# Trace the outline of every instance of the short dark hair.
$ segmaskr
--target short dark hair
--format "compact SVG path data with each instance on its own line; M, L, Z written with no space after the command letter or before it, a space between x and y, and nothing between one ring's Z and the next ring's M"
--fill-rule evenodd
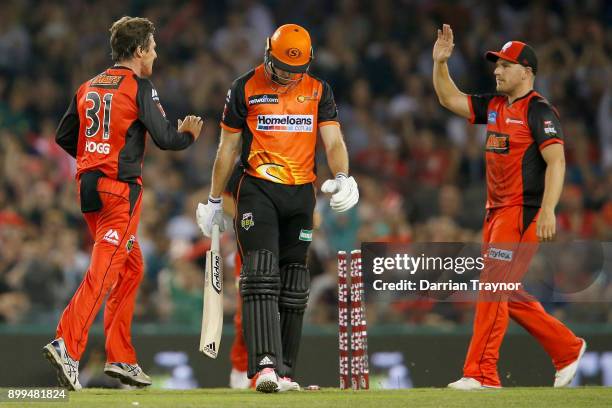
M155 28L152 22L146 18L125 16L114 22L109 30L111 34L110 39L112 61L117 62L132 58L135 51L140 47L144 50L148 49L150 41L150 36L154 33Z

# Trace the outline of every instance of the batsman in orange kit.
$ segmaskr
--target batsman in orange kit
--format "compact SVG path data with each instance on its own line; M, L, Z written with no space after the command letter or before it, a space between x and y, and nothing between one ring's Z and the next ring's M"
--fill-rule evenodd
M247 376L255 379L256 391L267 393L300 390L299 384L295 380L297 359L302 335L302 323L309 296L310 274L307 265L307 254L313 235L313 215L316 197L315 151L319 133L324 146L329 167L336 177L323 183L320 191L331 194L330 205L337 212L347 211L358 203L359 196L357 182L348 173L348 155L341 131L332 86L308 73L314 54L309 33L302 26L287 24L279 27L266 42L263 62L235 80L228 92L221 122L221 138L215 161L210 192L207 203L199 203L196 212L197 222L204 235L210 236L213 225L218 225L221 232L225 229L222 194L225 190L238 153L243 172L236 187L232 192L236 205L234 224L242 265L239 288L242 302L242 328L248 355Z
M103 371L108 375L119 379L126 384L141 386L151 385L151 381L137 363L137 358L131 339L131 322L138 288L144 272L142 254L136 237L141 211L142 187L142 168L147 132L160 149L181 150L190 146L199 135L202 127L202 118L190 115L178 123L178 131L167 120L154 87L147 78L152 74L152 67L156 56L153 24L145 18L124 17L112 24L110 42L115 65L82 84L78 89L57 130L56 141L67 153L76 158L77 170L76 178L82 211L94 240L90 266L81 284L63 313L57 328L55 339L43 348L43 353L56 369L60 384L74 390L82 389L78 379L78 364L86 346L89 330L105 298L104 323L107 362Z
M554 211L561 193L565 173L564 138L557 112L546 99L533 90L537 66L537 56L530 46L519 41L509 41L497 52L487 51L486 59L495 63L496 94L484 95L466 95L457 88L450 77L447 62L454 48L452 31L449 25L443 25L433 49L433 83L441 105L474 123L488 125L485 149L487 184L487 211L483 231L483 254L485 265L480 282L520 282L537 250L538 242L553 240L555 233L556 219ZM547 313L538 301L522 289L511 294L495 294L480 292L474 319L474 328L461 379L448 385L452 388L466 390L501 387L497 366L499 351L510 317L534 336L549 355L556 369L554 387L566 387L575 376L579 361L586 348L586 342L577 336L562 323Z

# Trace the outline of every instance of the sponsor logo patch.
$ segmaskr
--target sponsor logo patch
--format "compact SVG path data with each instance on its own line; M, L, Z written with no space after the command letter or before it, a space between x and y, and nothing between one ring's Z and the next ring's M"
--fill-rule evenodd
M512 261L513 253L513 251L509 250L505 250L492 247L489 247L488 256L488 258L493 259L509 262Z
M250 213L244 213L242 216L241 224L242 228L248 231L250 228L254 226L254 221L252 213L248 212Z
M274 94L262 94L258 95L253 95L248 98L248 105L269 104L277 104L279 103L279 99L278 95Z
M272 360L267 356L263 356L265 357L259 362L259 366L269 365L273 365L274 364Z
M312 230L308 230L302 229L300 232L299 236L299 240L304 241L308 241L308 242L312 241L313 232Z
M104 73L94 78L91 82L90 86L99 88L110 89L118 89L120 85L124 78L124 75L108 75Z
M212 268L211 269L211 284L215 291L219 294L221 293L222 289L221 262L221 258L218 254L213 253L211 257Z
M492 132L487 132L486 146L485 151L489 152L501 154L509 154L509 135Z
M497 112L493 111L489 111L488 114L488 123L496 123L497 116Z
M205 347L206 350L212 355L216 358L217 355L216 346L215 342L208 344Z
M106 143L97 143L93 141L86 141L85 144L85 151L91 153L97 153L105 155L108 155L110 152L110 144Z
M510 118L506 118L506 124L516 124L523 125L524 123L523 121L516 119Z
M257 125L256 129L261 131L280 132L313 132L313 124L314 120L313 115L257 115Z
M109 229L105 235L104 234L103 240L112 244L116 246L118 246L120 241L119 236L116 230L112 229Z

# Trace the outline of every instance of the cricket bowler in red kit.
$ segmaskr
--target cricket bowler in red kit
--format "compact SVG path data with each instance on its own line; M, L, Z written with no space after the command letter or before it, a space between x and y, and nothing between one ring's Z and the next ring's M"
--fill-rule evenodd
M131 322L138 288L144 272L142 255L136 235L141 211L142 189L142 168L147 132L159 149L182 150L191 145L199 136L203 123L201 118L191 115L178 122L178 130L169 123L161 106L156 90L147 78L152 74L152 67L156 56L153 24L145 18L124 17L112 24L110 41L114 66L97 75L80 86L57 129L56 142L77 161L77 188L84 217L95 241L88 270L83 280L61 317L54 340L43 348L43 353L56 369L60 384L74 390L82 389L78 379L78 364L86 346L89 330L105 298L104 323L107 362L103 371L108 375L119 379L126 384L140 386L151 386L151 381L138 364L131 338Z
M499 52L486 52L486 59L495 63L496 95L468 95L461 92L450 78L447 63L454 47L452 29L447 25L443 25L433 49L433 84L440 102L444 107L474 123L487 125L487 136L485 150L487 182L487 213L483 230L483 252L486 259L481 281L506 279L519 280L524 275L540 241L548 241L554 239L556 222L554 211L562 190L565 170L564 138L557 112L546 99L532 89L538 65L536 55L530 46L519 41L508 41ZM551 358L556 370L554 388L568 385L575 375L578 363L586 348L586 342L545 311L541 304L522 289L511 296L481 297L477 303L472 336L461 379L448 385L451 388L465 390L502 387L497 370L500 348L510 317L535 337ZM509 256L497 256L501 251Z

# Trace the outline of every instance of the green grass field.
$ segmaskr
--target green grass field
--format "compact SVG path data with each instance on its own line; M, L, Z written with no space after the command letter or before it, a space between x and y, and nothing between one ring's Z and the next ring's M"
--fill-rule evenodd
M511 407L551 407L555 408L572 407L612 407L612 388L594 387L583 387L556 390L551 388L510 388L499 390L492 390L465 392L443 389L424 388L407 390L345 391L329 388L318 391L304 391L297 393L273 394L262 394L251 391L237 391L226 389L204 389L184 391L146 390L121 390L89 389L79 392L70 393L69 402L0 403L1 406L36 407L76 407L131 408L166 407L170 408L205 407L241 407L274 408L278 407L305 408L332 407L337 408L348 407L352 408L435 407L451 408L456 407L484 408Z

